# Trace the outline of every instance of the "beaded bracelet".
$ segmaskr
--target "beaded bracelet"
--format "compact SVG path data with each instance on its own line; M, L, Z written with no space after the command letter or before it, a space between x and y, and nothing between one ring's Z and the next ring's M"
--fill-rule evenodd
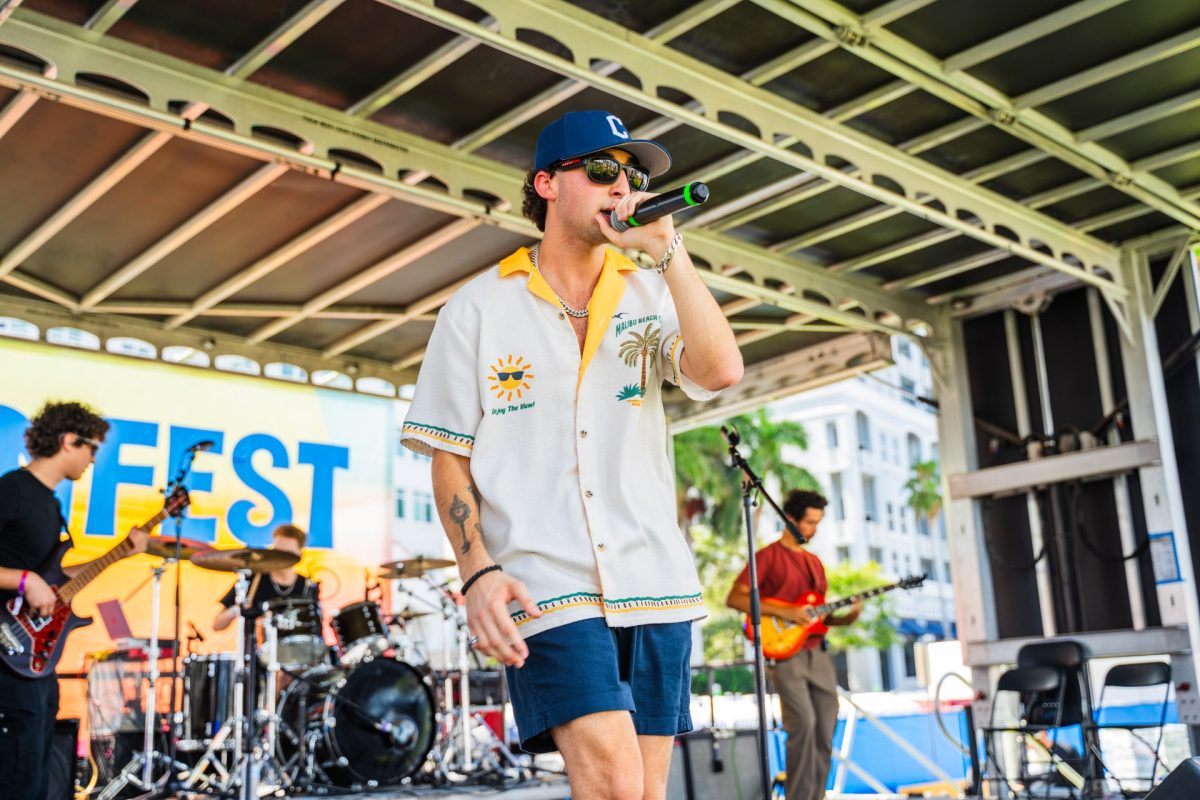
M462 586L461 593L464 597L471 586L483 575L493 571L502 571L501 565L497 564L493 564L476 571Z

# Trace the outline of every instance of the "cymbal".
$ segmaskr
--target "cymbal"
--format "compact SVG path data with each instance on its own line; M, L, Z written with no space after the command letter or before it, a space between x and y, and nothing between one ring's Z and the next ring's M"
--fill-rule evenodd
M244 569L254 572L269 572L295 565L301 559L298 554L266 548L242 548L226 550L212 550L195 554L190 560L198 566L217 571L236 571Z
M429 611L418 611L410 609L404 609L392 615L393 619L406 622L416 618L433 614Z
M146 554L162 558L174 558L176 554L176 542L179 542L179 554L182 559L189 560L195 555L213 549L210 544L195 540L184 538L177 539L169 536L150 537L147 542Z
M421 577L428 571L450 567L454 566L455 562L448 559L438 559L420 556L413 558L388 562L380 565L380 569L384 571L378 577L388 579Z

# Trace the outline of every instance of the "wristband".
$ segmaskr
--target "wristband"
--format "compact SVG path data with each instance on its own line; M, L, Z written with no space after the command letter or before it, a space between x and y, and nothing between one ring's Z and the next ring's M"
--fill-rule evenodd
M29 572L28 570L23 570L21 575L17 589L17 593L23 596L25 592L26 588L26 583Z
M497 564L493 564L476 571L462 586L461 593L464 597L469 589L479 578L488 573L494 571L502 571L501 565Z

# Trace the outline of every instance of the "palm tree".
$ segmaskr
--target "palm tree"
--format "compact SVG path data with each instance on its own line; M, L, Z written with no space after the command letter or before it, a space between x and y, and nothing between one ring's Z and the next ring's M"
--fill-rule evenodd
M641 365L640 392L644 397L647 383L647 373L651 355L657 351L660 338L660 329L653 328L653 322L646 326L645 334L640 334L635 331L630 331L625 341L622 342L619 353L627 366L636 366L640 359Z
M912 462L910 476L904 487L908 493L907 504L914 512L915 516L924 523L934 542L934 575L928 576L938 588L939 609L945 638L950 637L950 625L942 595L941 582L936 574L938 566L942 563L940 537L934 524L942 509L941 482L939 464L935 460L919 461Z
M696 559L710 614L704 628L706 655L711 658L728 658L732 641L728 633L738 627L732 621L740 617L722 604L734 576L746 562L739 475L728 468L727 446L720 432L720 424L689 430L674 437L676 488L681 525L687 526L696 546ZM750 414L737 415L723 423L737 428L742 438L741 451L767 484L776 483L786 488L817 488L818 484L808 471L792 462L800 451L808 448L807 433L802 425L791 420L774 420L764 409ZM754 529L760 529L757 516Z

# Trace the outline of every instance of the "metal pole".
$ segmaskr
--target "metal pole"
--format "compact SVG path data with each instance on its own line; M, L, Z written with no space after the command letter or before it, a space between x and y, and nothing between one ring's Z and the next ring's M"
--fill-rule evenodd
M149 683L146 704L146 715L143 740L143 748L144 760L142 777L143 787L149 789L152 785L154 745L153 736L157 714L157 683L159 676L158 660L160 655L158 644L158 630L160 614L160 585L164 564L161 563L153 568L153 586L150 643L148 648L149 662Z
M750 614L753 633L754 667L758 727L757 732L760 768L760 784L763 800L771 800L771 780L769 755L767 741L765 664L763 655L761 633L761 611L756 558L757 550L751 508L751 497L752 487L748 480L743 480L743 508L747 538L748 564L748 578L750 585Z

